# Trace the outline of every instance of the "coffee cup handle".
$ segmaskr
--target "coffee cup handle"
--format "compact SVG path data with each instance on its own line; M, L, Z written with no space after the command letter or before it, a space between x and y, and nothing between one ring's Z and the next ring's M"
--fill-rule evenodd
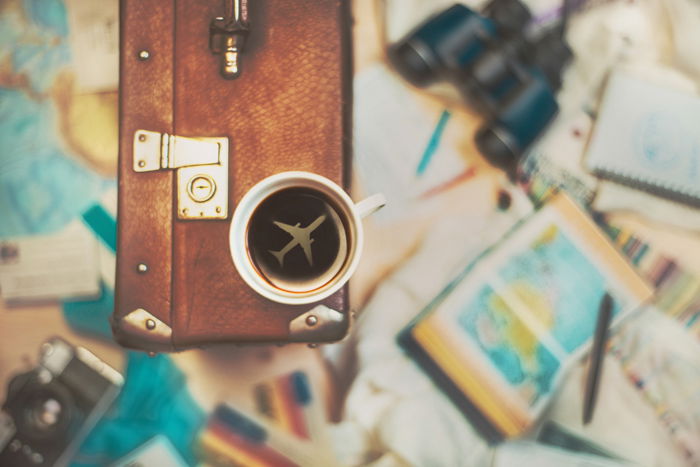
M355 209L360 218L363 218L372 214L386 205L386 199L383 194L377 193L355 204Z

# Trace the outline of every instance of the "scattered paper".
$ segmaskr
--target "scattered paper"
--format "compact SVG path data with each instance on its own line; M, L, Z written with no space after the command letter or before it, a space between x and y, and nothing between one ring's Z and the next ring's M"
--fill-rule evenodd
M100 292L100 273L98 257L98 246L96 238L80 221L76 220L58 233L40 236L7 238L0 240L0 296L8 303L58 300L70 298L89 297L97 297Z
M66 0L69 26L69 40L78 91L83 93L113 91L118 88L119 62L119 35L118 4L116 0L98 1Z
M388 221L412 215L412 210L421 195L463 174L469 168L465 156L460 153L456 143L465 131L453 118L445 118L445 108L428 105L420 100L418 94L396 74L382 64L376 64L359 74L355 79L354 142L355 166L362 186L367 193L383 192L387 200L387 206L377 213L374 219Z

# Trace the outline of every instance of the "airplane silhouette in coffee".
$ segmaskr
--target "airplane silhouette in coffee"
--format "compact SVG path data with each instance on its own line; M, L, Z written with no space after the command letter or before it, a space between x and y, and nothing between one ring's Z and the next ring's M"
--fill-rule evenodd
M313 267L313 260L312 256L311 245L315 240L310 237L311 233L325 221L326 215L321 215L305 228L300 228L300 222L294 226L276 221L272 221L276 226L288 233L294 238L279 251L268 250L279 262L281 268L283 266L285 255L299 244L303 250L309 265Z

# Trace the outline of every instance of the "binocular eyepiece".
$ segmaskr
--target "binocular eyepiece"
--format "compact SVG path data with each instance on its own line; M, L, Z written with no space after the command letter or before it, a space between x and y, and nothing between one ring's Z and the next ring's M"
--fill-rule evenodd
M465 99L486 116L486 124L476 133L476 146L491 163L510 172L514 171L517 161L543 131L559 110L555 95L561 84L561 73L573 55L558 29L552 28L534 35L528 30L533 18L527 7L518 0L492 0L480 14L461 4L456 4L425 21L400 41L389 48L389 59L401 75L415 86L424 87L445 80L454 84Z

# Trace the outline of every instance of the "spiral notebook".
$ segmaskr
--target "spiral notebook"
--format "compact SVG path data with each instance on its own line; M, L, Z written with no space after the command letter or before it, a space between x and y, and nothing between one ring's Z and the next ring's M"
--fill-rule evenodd
M586 155L585 164L590 171L599 176L654 193L673 200L700 206L700 132L696 131L700 119L700 97L646 81L628 72L617 71L610 78Z

